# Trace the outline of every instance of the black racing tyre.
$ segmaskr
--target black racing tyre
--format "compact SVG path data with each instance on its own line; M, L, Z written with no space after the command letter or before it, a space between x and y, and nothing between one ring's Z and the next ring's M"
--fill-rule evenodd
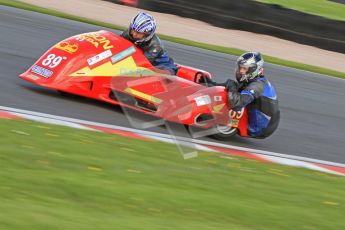
M192 126L186 126L187 129L192 138L198 138L207 136L212 137L219 140L229 140L238 133L238 132L237 128L233 128L229 126L221 126L219 125L212 128L208 129Z
M228 140L230 139L238 133L238 130L239 129L228 126L222 125L218 125L214 128L218 131L218 133L211 136L215 138L215 139L222 140Z

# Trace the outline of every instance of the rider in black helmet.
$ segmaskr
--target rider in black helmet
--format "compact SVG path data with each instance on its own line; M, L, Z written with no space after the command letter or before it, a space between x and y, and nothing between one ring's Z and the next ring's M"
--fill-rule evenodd
M249 118L248 131L250 137L257 138L264 138L269 136L277 129L280 118L280 113L278 105L277 95L275 89L264 75L264 60L259 52L249 52L241 55L237 60L237 64L235 72L237 82L229 79L227 82L219 84L208 79L206 81L207 84L222 86L225 86L228 92L228 102L233 111L238 111L247 106Z

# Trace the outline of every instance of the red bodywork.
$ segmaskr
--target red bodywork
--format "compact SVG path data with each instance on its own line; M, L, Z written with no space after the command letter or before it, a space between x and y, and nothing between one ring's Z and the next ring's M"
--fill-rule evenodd
M121 4L129 6L136 7L139 5L139 0L119 0L118 3Z
M206 87L197 83L202 75L212 76L205 71L180 65L177 76L171 76L167 72L154 68L143 54L143 52L130 42L125 39L110 32L103 31L93 32L74 36L60 42L47 51L36 63L19 77L38 85L69 93L91 98L126 107L170 121L205 128L209 128L216 125L230 125L237 128L241 136L247 136L247 128L248 120L246 108L240 112L235 112L229 109L225 87Z

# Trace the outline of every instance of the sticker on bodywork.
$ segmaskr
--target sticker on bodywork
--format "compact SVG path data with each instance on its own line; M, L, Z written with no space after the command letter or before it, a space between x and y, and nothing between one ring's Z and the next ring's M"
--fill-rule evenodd
M197 106L201 106L206 105L211 103L211 100L209 95L205 95L197 97L194 99L197 105Z
M33 75L27 75L26 77L28 78L36 81L36 80L40 79L40 77Z
M31 72L32 72L41 76L46 77L44 78L49 78L53 75L53 71L49 70L37 65L35 65L31 68Z
M103 36L96 32L97 33L91 33L79 35L80 36L76 37L76 40L82 42L82 41L86 41L92 44L93 46L97 48L101 46L100 45L102 46L104 50L106 50L110 49L114 47L111 43L111 41L104 36Z
M225 104L226 103L224 103L217 105L213 106L212 112L218 114L223 114L223 112L221 110L224 108Z
M88 59L87 60L87 61L89 65L90 66L95 64L103 60L112 56L112 54L111 50L107 50L103 52L92 57Z
M222 101L222 96L214 96L214 101L218 102L221 101Z
M244 114L244 109L243 107L240 111L236 111L232 110L229 111L229 115L231 119L239 119L237 120L241 119Z
M229 125L234 128L237 128L239 124L239 120L231 120Z
M79 48L78 44L74 44L69 42L70 41L64 41L59 43L54 47L61 50L62 50L71 54L76 53L74 52L78 51L78 47Z
M131 46L131 47L115 55L111 58L111 60L113 64L131 55L136 51L134 46Z

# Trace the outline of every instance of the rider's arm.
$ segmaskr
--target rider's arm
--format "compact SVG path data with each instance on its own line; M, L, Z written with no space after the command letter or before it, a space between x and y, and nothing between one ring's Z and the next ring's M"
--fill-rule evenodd
M149 47L145 50L144 49L144 54L147 59L152 63L154 63L156 59L161 57L164 53L164 51L162 47L158 45L154 45Z
M144 54L149 61L150 61L153 65L156 60L157 59L163 56L167 53L166 52L163 45L161 41L157 35L154 35L151 40L142 47Z
M255 96L249 91L245 90L240 91L242 92L228 92L228 100L231 107L234 111L238 111L249 104L255 100Z
M215 81L214 81L208 76L203 76L199 79L198 83L202 83L204 85L208 87L217 86L221 86L226 87L229 80L223 83L219 83Z
M230 105L230 106L233 110L238 111L242 109L244 107L249 104L255 99L255 95L249 90L245 89L238 93L239 89L239 85L234 81L230 79L223 83L218 83L207 77L200 79L199 83L203 83L204 85L211 86L223 86L226 88L228 97L228 101Z
M246 106L252 102L261 95L262 91L264 87L264 83L262 82L253 82L239 92L237 88L233 87L228 89L228 100L231 108L235 111L241 110L242 108Z

